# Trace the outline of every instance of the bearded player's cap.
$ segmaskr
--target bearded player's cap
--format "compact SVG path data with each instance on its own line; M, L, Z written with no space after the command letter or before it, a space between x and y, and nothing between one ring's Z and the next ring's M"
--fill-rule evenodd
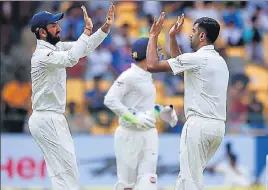
M39 29L44 27L48 24L51 24L56 22L60 20L64 17L64 13L53 14L49 12L45 11L41 11L41 12L35 14L32 18L30 23L31 27L31 31L34 33L38 31Z

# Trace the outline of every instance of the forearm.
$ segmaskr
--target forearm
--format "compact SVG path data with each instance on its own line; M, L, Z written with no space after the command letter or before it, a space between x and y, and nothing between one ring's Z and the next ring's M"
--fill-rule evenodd
M121 101L109 95L106 95L104 101L104 105L107 107L119 117L123 117L123 116L127 111L128 113L128 108L124 105L123 105Z
M89 36L92 34L92 29L90 28L85 28L83 33Z
M89 42L87 46L87 48L84 52L84 56L86 56L90 53L95 51L95 50L104 40L107 36L107 33L103 32L102 29L100 29L97 31L89 37Z
M172 58L174 58L182 54L182 53L177 43L176 37L174 36L170 36L170 54Z
M110 24L105 23L101 28L101 30L107 34L109 33L111 26Z
M48 58L47 62L50 63L51 66L53 62L54 67L72 67L78 63L80 58L85 57L84 52L87 50L90 43L90 37L88 35L89 33L85 32L88 34L83 33L76 42L73 42L70 46L71 48L66 51L60 52L56 52L55 51L50 58L48 55L47 60ZM54 54L56 55L53 56L53 54Z
M162 61L160 61L158 60L157 49L157 36L150 36L149 38L149 42L148 42L146 58L147 60L147 71L152 72L150 73L166 72L170 72L172 71L167 61L166 60Z
M150 36L149 39L147 50L147 67L151 67L153 68L156 64L157 66L159 59L158 61L157 50L157 38L159 37L155 36Z

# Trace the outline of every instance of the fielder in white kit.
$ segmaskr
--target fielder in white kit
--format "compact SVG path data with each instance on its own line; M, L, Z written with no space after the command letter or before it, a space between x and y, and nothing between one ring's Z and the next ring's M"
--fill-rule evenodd
M115 7L111 3L106 19L106 23L91 36L93 25L91 20L88 16L84 6L81 7L84 13L85 28L83 33L76 42L60 42L60 33L61 29L57 21L63 18L63 13L54 15L46 11L40 12L34 15L31 21L31 31L37 36L37 45L31 60L32 96L32 106L33 112L29 120L29 128L32 135L42 151L44 156L49 176L51 180L53 189L58 190L79 190L79 176L74 147L73 141L64 115L66 104L66 67L72 67L78 63L79 59L86 56L97 48L106 37L114 20L114 11Z
M157 117L167 122L173 127L176 125L178 119L175 111L172 106L167 106L155 105L156 93L156 89L153 83L152 74L147 72L146 59L146 51L149 39L147 38L139 38L132 46L132 56L135 60L136 64L133 63L130 68L123 72L112 85L105 97L104 104L116 114L119 118L119 126L116 130L114 137L114 144L116 159L118 181L114 188L116 190L157 190L157 176L156 172L158 156L158 134L155 124Z
M162 29L165 17L165 13L161 13L160 17L157 22L155 17L150 33L150 38L147 50L147 61L148 71L153 72L171 72L175 75L184 72L185 93L184 98L184 108L187 121L184 125L181 137L180 146L180 172L177 179L176 186L176 190L202 190L204 187L203 172L206 167L208 162L215 153L222 141L225 133L226 107L226 103L227 89L229 77L229 72L225 60L215 50L213 45L219 35L220 25L213 19L206 17L195 20L190 38L191 46L195 52L182 54L176 41L176 34L180 31L184 21L184 16L183 14L169 31L170 41L170 48L171 58L169 60L159 61L156 53L158 36Z

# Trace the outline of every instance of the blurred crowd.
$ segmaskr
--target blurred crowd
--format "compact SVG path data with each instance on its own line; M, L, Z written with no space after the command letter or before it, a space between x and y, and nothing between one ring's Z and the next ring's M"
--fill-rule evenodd
M147 37L154 15L159 15L161 11L165 11L167 16L165 27L159 38L159 45L162 49L164 59L169 58L168 41L167 33L170 26L175 23L178 15L184 13L186 17L185 27L177 37L178 42L184 52L192 52L189 43L189 33L192 29L192 24L197 18L205 16L214 18L220 22L222 31L215 47L226 60L230 71L230 85L228 93L228 108L227 133L257 135L268 135L268 80L266 80L268 76L268 61L266 56L268 49L268 3L252 1L248 2L216 2L208 1L202 2L176 1L172 2L146 1L130 2L116 2L116 23L107 38L93 53L79 60L79 64L72 68L67 68L67 108L66 115L72 134L79 133L104 134L112 133L117 126L117 117L103 105L104 96L112 83L122 72L128 68L133 61L131 55L131 44L139 37ZM59 12L65 12L65 17L60 23L62 29L61 34L61 41L73 41L78 39L84 28L84 23L81 5L85 5L93 22L95 31L105 22L105 18L109 5L109 1L69 2L62 1L44 2L24 2L0 2L1 32L1 131L6 132L28 133L27 123L31 111L31 100L30 63L31 55L35 48L36 42L35 36L30 32L29 22L33 14L41 10L46 10L54 13ZM157 103L168 104L174 104L180 119L176 127L171 128L159 120L157 126L160 132L180 133L185 120L183 110L183 95L184 87L183 76L174 76L168 73L153 74L157 90ZM261 80L254 81L250 73L256 74ZM255 89L252 83L256 84Z

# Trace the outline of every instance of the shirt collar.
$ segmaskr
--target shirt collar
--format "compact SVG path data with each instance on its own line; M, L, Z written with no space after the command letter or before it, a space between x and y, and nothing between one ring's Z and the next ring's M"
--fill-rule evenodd
M214 45L207 45L202 47L197 51L210 50L214 50Z
M43 40L38 40L37 38L37 45L40 46L44 46L50 49L55 50L56 50L56 46L53 45Z
M137 72L139 74L151 76L152 74L149 72L144 70L135 64L133 62L131 65L131 68L135 70L135 72Z

